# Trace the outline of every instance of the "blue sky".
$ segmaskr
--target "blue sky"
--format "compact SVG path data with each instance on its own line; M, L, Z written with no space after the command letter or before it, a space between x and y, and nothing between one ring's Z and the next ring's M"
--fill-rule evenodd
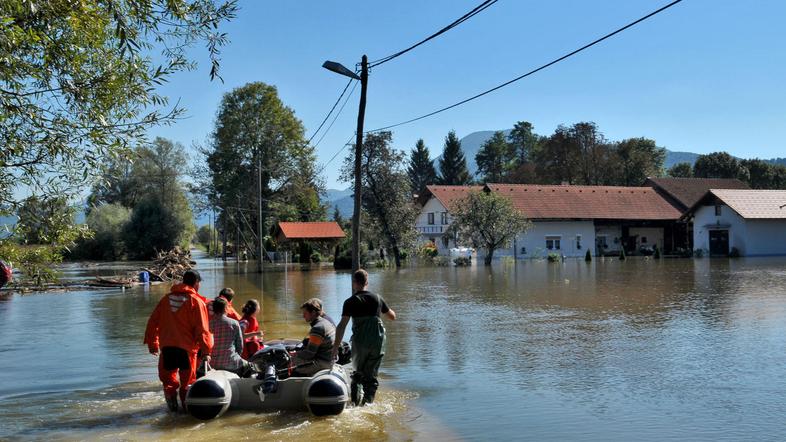
M574 57L469 104L394 130L394 146L408 151L423 137L434 158L441 152L444 136L454 129L460 138L474 131L510 128L518 120L531 121L539 134L551 134L557 125L594 120L609 140L646 136L669 149L706 153L723 149L739 157L785 157L783 133L786 129L786 52L785 1L686 0L666 11ZM197 71L175 75L163 91L188 109L189 118L167 127L154 128L151 135L166 137L187 145L208 138L222 94L248 82L261 81L276 86L284 103L302 120L310 137L347 83L344 78L320 67L327 58L352 68L364 52L372 61L404 48L437 30L477 5L481 1L293 1L277 2L244 0L236 20L224 27L231 40L222 57L223 82L209 82L206 51L199 47L192 53L202 63ZM642 0L559 1L501 0L482 13L440 37L370 72L366 126L367 130L409 119L478 93L550 61L668 3ZM316 150L322 165L353 135L357 119L358 87L338 120ZM331 188L348 187L337 180L343 153L324 170L325 183Z

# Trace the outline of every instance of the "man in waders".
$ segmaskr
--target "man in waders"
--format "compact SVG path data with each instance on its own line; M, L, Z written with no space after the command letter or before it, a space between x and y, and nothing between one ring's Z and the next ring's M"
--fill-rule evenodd
M367 291L368 283L368 273L362 268L353 273L352 287L353 296L346 300L343 305L341 320L337 328L333 349L333 359L335 359L347 325L351 317L353 323L351 343L353 365L355 370L352 376L351 387L351 398L354 405L365 405L373 402L378 386L378 372L385 350L385 329L381 318L381 314L392 320L396 319L396 313L389 308L381 296Z
M187 389L196 381L197 356L200 352L208 361L213 345L213 338L209 329L207 308L198 292L201 276L194 270L187 270L184 275L182 283L173 286L170 293L162 298L150 316L146 327L144 343L148 346L149 352L155 356L160 354L158 367L159 377L163 384L166 402L171 411L178 411L177 398L178 388L184 411Z

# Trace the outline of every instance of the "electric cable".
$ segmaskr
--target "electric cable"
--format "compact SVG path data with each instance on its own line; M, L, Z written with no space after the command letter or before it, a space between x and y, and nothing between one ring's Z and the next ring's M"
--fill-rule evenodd
M444 27L435 33L415 44L405 49L369 63L369 68L375 67L387 62L402 55L419 46L459 25L465 21L478 14L498 1L499 0L486 0L448 25Z
M316 148L321 142L325 137L332 127L335 122L342 112L347 103L352 96L359 82L355 82L350 92L347 96L342 105L339 109L335 116L324 132L320 138L313 147Z
M340 95L315 132L311 135L306 144L310 144L313 139L323 126L337 106L346 92L350 85L354 79L350 79Z
M476 99L509 85L549 67L591 47L633 26L681 2L683 0L676 0L636 20L581 47L550 62L517 77L485 91L453 104L423 115L398 123L367 131L366 133L381 131L411 123L437 114L459 106Z

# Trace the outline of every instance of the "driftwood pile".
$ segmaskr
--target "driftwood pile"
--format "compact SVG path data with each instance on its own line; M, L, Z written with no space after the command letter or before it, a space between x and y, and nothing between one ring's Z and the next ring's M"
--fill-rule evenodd
M159 252L151 268L144 268L150 275L150 281L169 281L182 279L184 273L197 263L192 260L190 250L184 250L179 247L177 247L167 252Z

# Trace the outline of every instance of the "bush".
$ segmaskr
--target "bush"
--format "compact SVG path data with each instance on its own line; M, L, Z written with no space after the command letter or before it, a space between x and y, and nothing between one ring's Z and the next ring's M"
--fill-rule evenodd
M131 211L119 204L105 204L92 209L86 220L87 227L94 233L93 237L79 240L69 257L73 259L114 260L122 259L125 253L124 231L131 218Z
M438 256L434 258L433 259L432 263L438 266L448 266L450 262L449 258L445 256Z
M585 261L587 262L591 262L592 260L592 256L590 251L589 248L586 252L585 257Z
M697 258L702 258L704 255L704 250L699 248L700 249L695 249L693 253L693 256Z
M462 256L455 258L453 262L457 266L470 266L471 264L471 258L469 257Z
M624 247L620 249L619 260L624 260L626 259L626 255L625 252Z
M316 251L315 251L311 254L310 259L310 261L313 263L318 263L322 261L322 257L320 253Z
M422 246L420 250L420 255L426 258L435 258L439 253L436 244L428 242Z
M561 259L561 255L558 253L554 252L550 252L549 254L548 252L547 258L548 262L557 262Z
M739 249L736 247L732 247L729 254L729 257L735 258L739 258L741 255Z
M661 259L661 254L660 249L656 246L654 249L654 259Z
M164 204L157 198L150 198L142 201L133 209L130 219L124 229L124 241L129 257L136 259L148 259L154 257L157 251L164 250L170 250L178 245L187 248L193 228L191 218L191 211L187 207L182 211L177 212L170 207Z

